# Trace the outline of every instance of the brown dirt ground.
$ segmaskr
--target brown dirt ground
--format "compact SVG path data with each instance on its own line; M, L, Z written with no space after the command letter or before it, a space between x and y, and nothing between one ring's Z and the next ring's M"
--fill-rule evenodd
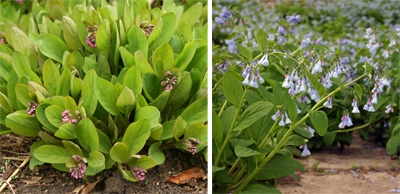
M186 184L178 185L172 183L166 182L166 178L172 175L178 174L197 165L207 173L207 163L202 155L197 155L193 156L189 153L184 153L177 150L167 150L165 153L166 159L163 164L149 170L146 175L148 180L147 183L135 183L125 180L117 169L106 170L98 174L98 178L89 176L87 180L76 180L67 173L56 170L47 164L40 166L32 171L28 167L29 164L25 165L18 174L18 178L14 179L10 183L16 193L84 193L84 188L90 186L94 186L90 193L111 193L115 194L124 193L150 193L154 194L159 193L207 193L207 180L201 180L195 181L193 180ZM2 135L0 139L0 180L11 175L29 154L29 147L36 140L33 138L24 138L14 135ZM8 186L3 192L8 193L12 193Z
M396 189L400 189L400 167L397 163L397 159L392 159L386 152L384 148L378 148L369 142L361 140L357 132L353 132L353 141L350 147L345 148L342 153L335 147L326 147L321 150L315 151L311 151L312 154L306 159L299 159L304 165L306 169L306 173L295 173L300 175L301 183L291 177L284 177L280 179L277 188L284 194L296 193L297 194L319 194L323 193L348 194L371 194L392 193L388 190ZM357 174L354 176L352 172L354 166L354 169L359 168L359 171L353 171ZM318 168L311 167L319 162Z

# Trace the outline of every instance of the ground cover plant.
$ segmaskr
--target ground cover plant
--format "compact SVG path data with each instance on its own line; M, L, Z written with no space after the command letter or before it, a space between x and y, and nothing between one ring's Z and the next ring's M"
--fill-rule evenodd
M206 1L175 4L173 0L158 1L151 4L146 0L96 1L20 1L3 1L0 5L0 135L12 133L27 137L40 137L31 147L29 167L33 170L36 166L49 163L58 170L68 172L76 179L85 179L107 169L114 167L120 170L124 178L132 182L145 181L147 170L165 162L164 149L178 149L191 155L200 154L207 157L207 36Z
M304 171L303 165L292 156L305 157L311 154L310 150L336 144L342 148L351 144L353 131L357 130L365 137L376 135L382 138L381 142L389 155L399 155L399 114L399 44L400 30L398 14L399 5L391 1L371 2L355 0L353 1L290 1L274 5L273 9L266 7L264 1L213 1L213 111L213 191L217 193L281 193L275 188L278 178L289 175L299 178L294 172L299 169Z

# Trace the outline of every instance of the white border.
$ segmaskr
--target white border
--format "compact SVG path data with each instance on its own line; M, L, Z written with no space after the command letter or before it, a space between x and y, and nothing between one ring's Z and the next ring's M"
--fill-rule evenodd
M208 13L207 11L208 19L207 18L208 25L208 39L207 37L208 43L208 54L207 64L208 66L208 100L208 133L208 180L208 194L212 194L212 0L208 0L207 3Z

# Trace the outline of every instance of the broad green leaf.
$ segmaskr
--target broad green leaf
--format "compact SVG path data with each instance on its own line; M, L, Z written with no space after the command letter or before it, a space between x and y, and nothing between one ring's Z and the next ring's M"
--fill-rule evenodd
M196 101L190 105L183 111L181 115L182 119L186 121L187 122L187 126L189 126L194 123L199 122L206 122L207 120L207 98L205 97Z
M198 43L194 41L192 41L185 45L185 46L183 50L175 60L173 66L173 67L177 68L182 71L186 69L193 57L194 57L195 53Z
M54 35L52 34L42 34L39 36L38 45L39 49L42 54L57 61L57 62L62 63L63 56L65 51L69 51L69 47L60 39Z
M327 131L325 135L323 137L324 141L326 146L331 146L335 140L336 136L336 133L335 133L328 131Z
M119 112L117 107L116 104L117 99L114 93L114 88L113 84L102 78L98 77L97 76L95 91L97 98L102 106L107 110L110 114L115 115Z
M124 66L129 68L135 65L135 59L134 55L129 52L126 48L121 46L120 48L119 46L119 51L121 55L121 56Z
M140 50L145 57L147 58L148 52L148 48L149 44L146 36L143 31L139 26L134 25L130 27L127 33L127 39L129 43L126 48L129 52L133 54L138 50Z
M164 153L159 149L160 145L161 147L162 141L158 141L160 142L153 143L150 147L148 152L148 156L154 159L157 163L157 165L159 165L163 163L164 163L165 159L165 157Z
M100 167L104 165L105 165L105 158L103 154L101 152L97 151L93 151L89 153L89 158L87 159L88 161L88 166L95 168Z
M297 120L297 114L298 116L296 105L288 93L287 89L281 87L280 84L275 84L274 89L273 87L274 105L277 106L282 106L284 107L284 111L287 112L288 115L292 122L293 123L295 123Z
M136 51L134 55L135 57L135 63L139 68L141 75L145 74L146 73L154 73L154 71L150 64L148 63L147 59L140 50L138 51Z
M175 85L170 94L169 103L173 105L174 109L178 109L179 108L189 99L190 95L191 88L192 84L192 80L189 72L183 72L181 78L176 85Z
M42 140L48 144L60 144L61 142L60 140L51 135L46 132L42 131L39 131L38 135Z
M238 106L240 102L243 95L243 88L241 83L237 77L235 76L233 72L229 70L230 71L225 72L224 76L222 81L224 94L227 100L236 106Z
M265 180L275 178L279 178L292 173L298 168L302 168L302 164L295 159L291 157L283 155L277 154L262 168L260 170L256 176L255 175L254 179L259 180Z
M63 16L62 18L63 30L63 36L68 46L73 50L75 50L82 49L82 45L79 39L78 33L77 32L77 28L76 24L71 18L67 16Z
M76 155L83 156L82 153L82 151L79 146L74 143L70 141L64 140L62 140L62 142L64 146L72 155Z
M157 48L153 54L152 60L152 64L153 68L158 76L161 77L162 77L165 71L171 68L174 62L174 55L172 49L167 42L163 44Z
M157 48L161 45L170 41L171 38L177 27L177 18L174 12L167 12L161 16L162 22L162 28L161 32L156 40L151 44L150 48L153 49Z
M234 148L236 156L240 158L254 156L262 154L258 151L251 148L246 147L239 145Z
M256 34L256 39L261 51L264 51L264 49L268 49L268 45L267 34L262 30L258 30Z
M243 194L251 194L260 193L277 194L281 194L281 192L277 189L272 186L268 187L260 184L253 184L246 187L246 189L241 192L238 193Z
M140 119L145 118L149 119L151 126L151 128L156 127L159 123L160 117L160 113L158 109L156 107L152 106L148 106L144 107L139 108L141 109L136 110L135 116L134 120L137 121L142 120Z
M14 109L11 103L6 95L4 95L1 91L0 93L0 108L1 108L8 113L14 112Z
M328 127L328 119L326 113L322 111L317 111L311 110L310 113L310 119L316 131L320 136L324 136L327 131Z
M43 67L43 78L44 84L48 90L51 95L56 95L57 85L58 80L60 76L60 74L57 67L53 62L51 59L47 59L44 64Z
M133 109L135 105L135 96L131 89L127 88L129 87L124 87L118 99L117 100L116 105L120 112L128 116Z
M129 155L129 150L127 146L124 142L118 142L111 148L110 153L110 155L113 160L119 163L124 163L127 158Z
M361 101L362 97L362 92L363 94L361 86L355 83L354 84L353 83L354 87L357 97L358 97L358 101Z
M310 82L312 86L317 92L319 96L320 100L321 99L324 97L325 97L326 92L326 88L319 82L317 78L316 79L313 75L312 76L310 72L306 71L305 70L308 79Z
M77 139L77 124L75 124L67 122L59 127L59 128L55 134L55 136L60 138L63 139Z
M29 89L27 85L21 84L16 84L15 86L15 90L17 98L26 108L28 105L32 100L29 95Z
M71 82L72 75L70 70L68 69L70 68L64 68L64 70L61 76L58 80L57 85L56 95L64 96L68 96L69 95L69 91Z
M95 71L96 70L91 70L87 72L85 77L83 81L82 88L82 105L85 109L86 114L89 116L93 115L94 111L95 112L97 105L97 99L95 94L95 90L94 86L96 86L96 79L97 75Z
M150 120L146 118L144 118L131 124L127 128L122 140L127 146L129 150L129 155L132 155L138 153L143 147L150 136L151 130Z
M193 26L199 19L201 15L202 11L202 5L200 2L193 5L183 13L183 14L180 18L179 24L180 23L186 23L189 27L193 27Z
M86 150L91 152L100 150L99 149L99 137L95 126L90 119L87 118L80 121L79 122L77 127L77 131L78 140L81 146Z
M98 28L96 35L96 44L98 49L106 56L107 56L110 48L111 35L110 24L108 20L106 19L105 18Z
M141 76L140 71L136 65L130 67L126 73L124 78L123 85L127 87L132 90L135 95L137 95L141 94L143 85L142 84L142 80Z
M149 169L155 167L157 164L156 160L153 159L153 158L146 156L141 155L139 159L135 158L134 158L131 160L129 160L129 164L130 166L134 166L139 167L145 169Z
M48 163L52 163L59 164L66 163L67 160L72 157L72 154L66 149L65 148L53 145L43 145L35 150L33 153L33 155L39 160Z
M13 132L19 135L24 136L30 137L34 137L38 136L38 132L42 130L39 123L36 118L30 115L26 114L26 111L22 110L21 111L17 111L8 115L5 119L5 123L6 127L10 128Z
M265 101L259 101L252 104L248 107L246 108L241 117L238 123L240 123L232 130L236 131L240 131L250 126L257 121L270 112L273 108L273 104L269 102Z
M53 132L53 133L57 132L58 128L52 125L47 118L45 113L45 109L50 106L50 104L42 103L44 104L40 104L36 109L35 114L36 112L36 117L41 124L49 130Z
M250 60L252 59L252 54L249 49L245 47L238 43L236 44L237 48L237 49L239 52L245 59Z
M167 91L163 91L154 101L149 104L149 105L157 107L160 112L162 112L167 103L169 99L170 92L172 91L168 90L165 90Z
M28 64L27 58L21 53L17 51L13 53L12 58L12 62L13 68L17 74L19 78L27 76L26 77L30 80L28 81L34 81L40 83L42 83L40 79L30 68Z
M65 109L57 105L51 105L45 109L45 113L47 118L51 124L58 128L63 124L62 120L63 118L62 114L65 110Z

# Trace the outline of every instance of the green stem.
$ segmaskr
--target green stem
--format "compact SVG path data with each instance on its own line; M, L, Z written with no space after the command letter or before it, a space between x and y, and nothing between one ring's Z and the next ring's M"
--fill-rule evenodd
M384 117L382 116L380 117L379 118L369 122L363 125L347 129L332 131L334 133L338 133L349 132L364 128L368 126L376 121L380 120L380 119Z
M240 158L237 158L237 159L233 165L228 172L228 174L232 173L235 168L236 168L240 161Z
M213 91L216 89L223 79L223 77L221 77L221 78L216 84L212 90Z
M301 124L307 120L310 115L308 112L304 117L295 124L291 126L287 132L285 134L282 139L278 144L266 158L262 162L245 180L235 191L235 193L238 192L242 191L258 172L261 169L266 165L269 161L281 148L286 142L293 130ZM337 92L350 85L362 78L366 76L367 76L367 74L363 74L363 75L348 83L344 85L339 87L319 101L311 110L315 110L316 109L324 103L329 97L333 95Z
M235 183L240 180L240 179L244 174L246 171L246 166L243 166L242 168L241 166L241 170L233 177L233 182Z
M259 149L263 147L267 144L269 140L271 135L272 135L275 130L275 128L278 123L279 119L277 118L275 122L271 128L267 135L262 142L259 147Z
M242 97L240 102L233 120L229 130L225 139L221 147L218 151L216 159L214 163L214 166L218 166L220 160L222 155L223 151L228 143L229 140L232 135L233 128L235 125L238 117L241 111L241 109L243 105L244 101L248 91L248 86L246 86Z
M218 117L220 117L228 102L229 101L225 101L218 115Z

